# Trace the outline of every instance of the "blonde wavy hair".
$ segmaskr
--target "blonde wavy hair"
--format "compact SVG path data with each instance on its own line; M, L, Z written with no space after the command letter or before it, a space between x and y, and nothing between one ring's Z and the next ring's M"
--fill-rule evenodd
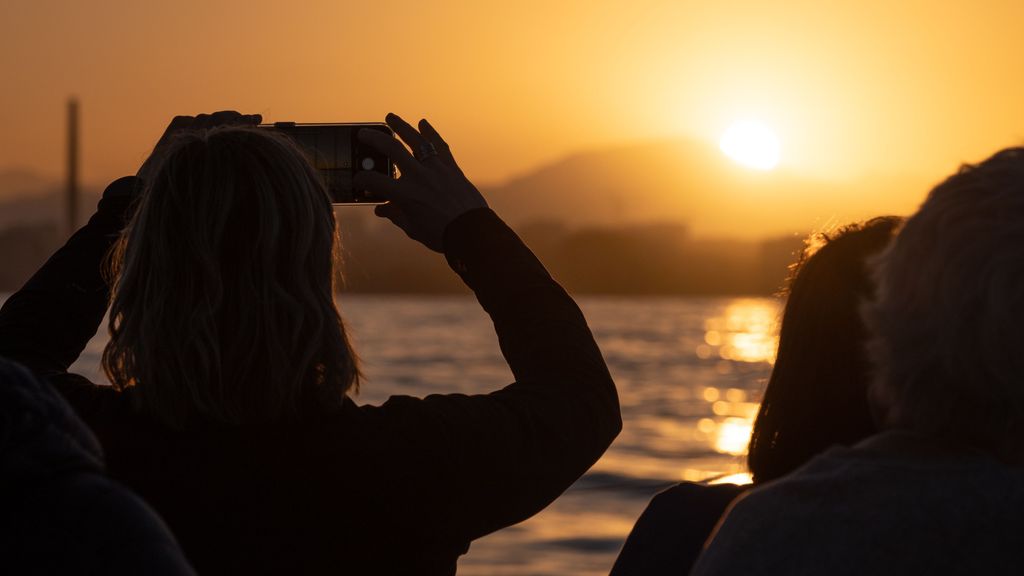
M112 285L108 343L103 354L103 368L116 390L132 390L137 406L175 429L203 422L230 424L277 421L340 405L347 391L358 388L359 370L334 300L334 265L337 260L338 233L330 201L316 171L286 137L258 128L225 127L183 133L168 146L131 220L111 254L109 271Z

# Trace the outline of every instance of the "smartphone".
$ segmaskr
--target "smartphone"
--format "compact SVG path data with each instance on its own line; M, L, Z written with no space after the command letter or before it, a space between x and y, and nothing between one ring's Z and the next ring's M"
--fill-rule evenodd
M296 143L319 173L333 204L352 205L375 205L387 202L367 191L354 189L352 182L355 174L360 171L373 170L395 178L395 169L391 159L362 144L357 138L358 131L364 129L378 130L394 137L393 131L385 123L317 123L303 124L292 122L278 122L259 126L285 134Z

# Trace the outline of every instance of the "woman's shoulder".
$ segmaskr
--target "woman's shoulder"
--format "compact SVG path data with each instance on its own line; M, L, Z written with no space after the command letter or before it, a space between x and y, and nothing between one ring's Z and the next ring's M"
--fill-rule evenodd
M685 482L670 487L654 496L634 526L612 570L612 575L687 573L700 553L703 545L729 504L749 487L733 484L705 484Z
M709 484L684 482L675 485L655 495L642 514L635 529L675 534L682 539L699 540L701 545L732 501L747 491L750 485L722 484Z
M112 386L96 384L82 375L71 373L61 373L43 378L66 399L70 397L95 398L109 398L111 402L115 399L122 399L123 393L117 390Z
M659 511L686 510L691 514L695 511L704 509L717 510L722 509L738 496L750 489L750 484L742 485L728 483L714 484L683 482L670 487L655 495L647 509Z
M81 375L70 373L63 373L46 377L43 379L54 388L82 419L92 426L127 416L131 411L131 401L132 391L119 391L108 385L98 385Z

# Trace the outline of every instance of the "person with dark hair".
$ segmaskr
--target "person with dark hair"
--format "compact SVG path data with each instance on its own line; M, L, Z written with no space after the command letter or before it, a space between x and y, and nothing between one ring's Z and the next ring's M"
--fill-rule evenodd
M789 288L780 326L777 354L751 434L747 462L753 481L757 484L770 481L790 473L832 445L852 445L878 431L868 404L866 391L871 376L865 349L867 334L860 313L861 305L874 294L868 261L887 247L903 219L892 216L875 218L860 224L851 224L831 233L816 235L796 266Z
M692 572L697 575L821 574L987 574L1019 572L1024 536L1019 524L1024 512L1024 360L1020 328L1024 317L1024 148L1004 150L978 165L965 166L934 189L888 247L873 262L877 291L861 312L868 330L867 349L871 376L867 397L882 431L853 446L835 446L788 475L751 491L732 505Z
M834 232L812 235L791 274L780 330L777 355L751 435L748 453L748 464L754 487L786 475L832 445L852 445L877 432L867 401L867 387L870 379L865 349L866 334L859 312L862 302L874 292L866 261L887 246L900 222L896 217L879 217L860 224L851 224ZM687 573L728 505L748 489L749 485L681 483L656 495L636 523L612 569L613 576L669 574Z
M159 517L140 499L105 475L102 450L94 436L50 386L36 379L23 367L0 357L0 492L0 573L21 575L80 574L184 576L194 574L175 540Z
M213 574L451 574L472 540L528 518L552 502L598 459L622 427L616 389L581 311L512 230L501 221L457 165L446 143L425 120L416 129L393 114L386 120L416 155L388 134L364 129L358 138L394 159L402 178L359 172L354 185L391 201L376 210L416 240L445 257L492 318L502 351L517 381L502 390L480 395L394 396L380 406L359 406L347 395L358 386L358 366L334 301L337 225L323 184L300 150L282 134L254 128L260 117L223 113L176 118L137 178L120 179L108 187L95 214L0 311L0 352L18 359L56 385L103 442L111 474L139 492L164 516L198 571ZM103 318L110 301L110 339L102 360L113 386L98 386L67 371ZM100 273L109 252L113 271L110 286Z

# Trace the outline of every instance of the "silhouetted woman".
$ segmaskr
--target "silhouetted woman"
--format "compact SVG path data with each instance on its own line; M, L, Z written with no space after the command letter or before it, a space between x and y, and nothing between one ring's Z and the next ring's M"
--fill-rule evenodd
M613 383L580 310L461 172L443 139L423 120L418 131L393 114L387 121L416 154L385 133L360 133L363 142L391 156L403 173L399 180L363 171L355 184L391 200L377 211L429 248L443 253L491 317L516 383L488 395L395 396L380 406L357 406L346 394L358 385L358 367L334 302L336 226L330 202L315 170L287 138L252 126L260 117L227 112L175 119L139 178L120 179L107 189L96 214L0 311L0 353L19 359L55 383L97 433L107 452L110 473L138 491L164 516L199 573L292 574L451 574L472 540L532 516L557 497L597 460L622 427ZM114 246L110 339L102 361L113 386L97 386L67 371L101 321L111 293L100 274L101 262ZM139 205L118 240L132 201Z
M866 334L860 315L860 304L874 292L865 261L888 244L900 222L898 218L884 217L845 227L834 233L814 235L793 270L781 324L777 356L751 435L747 463L755 485L784 476L833 444L851 445L877 432L867 403L868 363L864 349ZM612 570L614 576L638 574L686 574L693 565L703 545L728 505L750 486L683 483L656 495L635 525Z

